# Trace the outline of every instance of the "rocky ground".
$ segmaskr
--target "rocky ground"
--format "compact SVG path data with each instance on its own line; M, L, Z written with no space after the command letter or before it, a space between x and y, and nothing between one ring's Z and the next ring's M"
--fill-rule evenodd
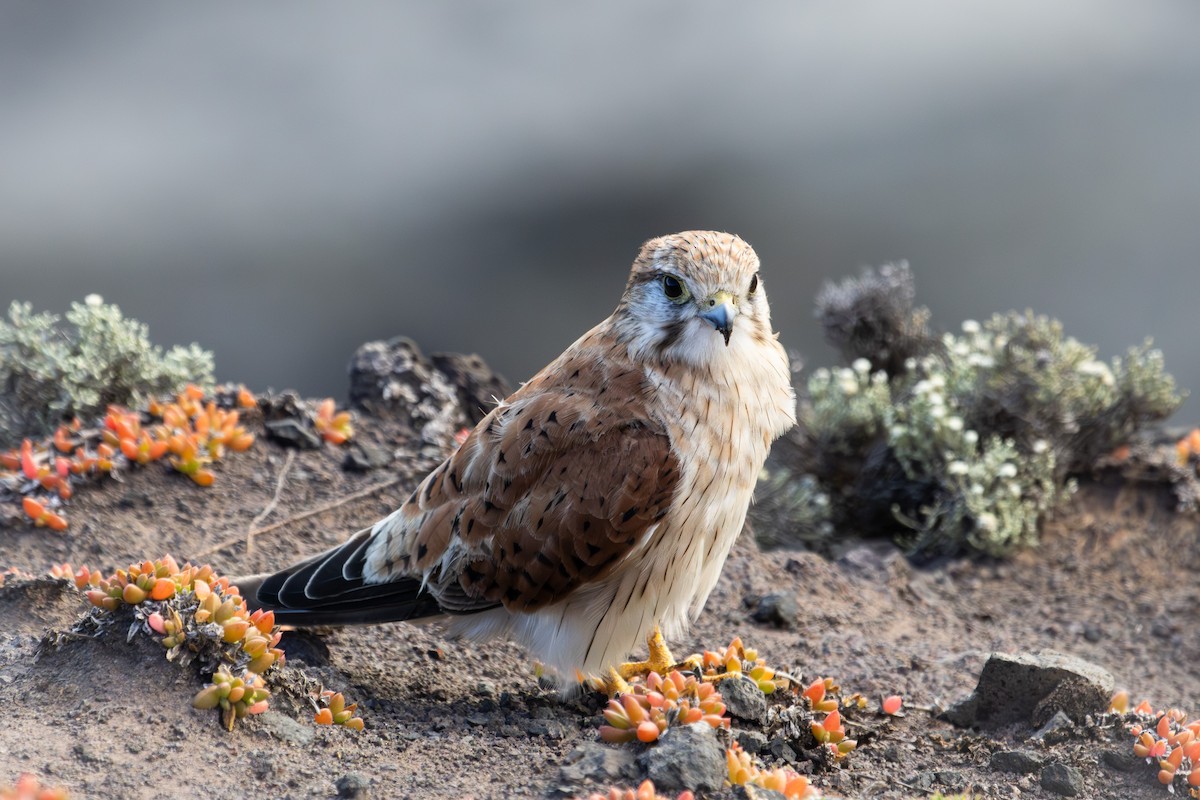
M1178 515L1166 489L1109 479L1086 480L1067 511L1051 522L1040 547L1003 562L962 558L914 567L890 542L844 542L832 558L805 551L762 551L744 534L704 612L677 651L718 649L739 635L770 662L808 681L824 675L873 700L900 693L907 703L902 717L861 714L851 730L861 744L840 767L815 771L813 781L828 795L850 798L924 798L938 791L988 797L1162 798L1152 767L1129 757L1130 737L1113 720L1088 713L1088 698L1115 683L1159 707L1200 708L1200 647L1197 518ZM195 711L188 701L203 683L196 674L164 660L156 644L142 638L45 635L69 630L88 606L62 581L9 579L0 591L0 787L27 771L69 790L73 798L193 796L299 798L322 797L565 797L640 778L655 757L641 745L611 746L597 743L599 697L566 700L535 677L531 657L512 644L449 642L438 628L404 624L289 634L283 639L289 666L268 712L225 732L213 712ZM356 445L293 450L267 438L221 463L209 490L155 465L79 491L70 504L71 529L59 534L17 523L0 528L0 565L39 574L60 561L112 569L166 553L235 574L266 570L331 545L394 509L449 446L447 432L463 421L449 400L491 389L482 373L450 369L433 399L417 390L432 377L427 367L420 380L393 385L402 400L358 414ZM366 731L314 726L301 689L319 682L361 703ZM734 731L769 762L812 767L771 724L737 720ZM1091 663L1048 702L1038 703L1060 683L1031 655L1050 650ZM1022 655L1016 664L995 661L974 710L958 707L956 727L941 715L973 691L992 653ZM295 517L350 496L354 498L247 540L246 530ZM671 760L685 763L693 752L679 736Z

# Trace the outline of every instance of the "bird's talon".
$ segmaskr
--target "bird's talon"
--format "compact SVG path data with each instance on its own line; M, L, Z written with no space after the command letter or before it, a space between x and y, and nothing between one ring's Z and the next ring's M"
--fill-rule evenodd
M603 678L597 679L594 684L598 690L611 697L630 692L631 688L626 679L616 668L610 667L607 675ZM629 666L623 663L622 667Z

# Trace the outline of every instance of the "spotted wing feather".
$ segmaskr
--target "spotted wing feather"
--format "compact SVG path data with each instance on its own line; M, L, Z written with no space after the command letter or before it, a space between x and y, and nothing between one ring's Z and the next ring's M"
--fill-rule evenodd
M579 587L604 576L640 545L671 506L680 468L665 430L646 415L637 373L594 375L589 383L576 383L541 393L533 382L483 420L454 455L433 472L396 514L376 528L376 541L366 557L366 571L391 581L400 575L422 575L432 594L450 611L499 604L511 611L531 611L553 603ZM610 395L605 403L597 402L602 392Z

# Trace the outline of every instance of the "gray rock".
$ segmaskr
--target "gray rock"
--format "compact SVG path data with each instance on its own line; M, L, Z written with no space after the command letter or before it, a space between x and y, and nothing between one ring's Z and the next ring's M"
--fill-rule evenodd
M105 748L99 747L86 740L77 743L74 747L73 751L77 759L84 764L89 765L104 765L112 762Z
M966 778L962 772L955 770L937 770L934 774L936 782L952 791L960 790L966 783Z
M295 418L285 418L265 421L264 426L270 439L281 445L294 447L300 449L320 449L322 445L322 439L311 427Z
M565 737L566 731L564 727L560 722L553 720L532 719L519 721L518 725L530 736L552 739L560 739Z
M1042 787L1048 791L1064 796L1071 797L1080 795L1084 790L1084 784L1082 775L1078 769L1061 763L1056 762L1049 765L1042 771L1040 783Z
M697 723L669 729L661 736L657 745L651 748L639 759L649 778L658 788L673 791L691 790L696 791L715 791L723 786L727 773L725 752L714 729L705 723Z
M1076 724L1068 716L1061 711L1057 711L1031 738L1032 740L1051 744L1063 741L1070 736Z
M585 742L570 752L560 770L560 781L574 786L589 781L605 784L635 781L640 777L635 755L626 748L613 747L599 742Z
M1104 750L1101 755L1101 760L1106 766L1122 772L1133 772L1145 768L1145 759L1139 758L1126 748Z
M1054 652L1043 653L1010 655L993 653L983 667L977 687L970 697L944 712L943 718L960 726L979 725L995 727L1026 721L1036 727L1041 727L1060 711L1074 719L1081 719L1088 714L1106 709L1116 682L1107 670L1078 658Z
M790 628L794 627L798 613L798 605L795 596L790 594L772 594L760 597L752 615L753 620L759 623L771 625L780 628Z
M455 389L459 398L459 402L472 425L478 423L495 405L495 400L507 397L512 391L503 377L493 372L481 356L474 354L467 355L448 353L434 353L430 358L433 367L441 373Z
M303 725L290 717L280 713L269 710L258 716L259 724L269 733L279 740L288 744L299 746L308 746L314 738L314 731L312 727Z
M767 739L765 735L758 731L746 730L734 730L733 735L736 742L748 753L753 754L757 754L763 750L767 744Z
M338 798L365 798L369 796L369 781L364 777L356 773L348 773L337 780L335 784Z
M977 724L977 715L978 699L974 693L947 708L938 716L943 720L959 727L970 727Z
M889 541L883 541L876 543L867 543L854 546L844 552L837 560L838 565L861 574L875 576L886 575L890 569L894 566L903 564L903 558L898 548Z
M765 695L750 679L744 677L724 679L717 686L729 714L735 718L755 723L762 727L767 715L767 705Z
M1035 754L1023 751L999 751L992 754L989 761L989 766L992 770L1001 772L1025 774L1036 772L1041 769L1045 759Z
M795 764L797 761L797 755L794 748L783 737L777 737L770 740L760 752L764 752L772 756L777 760L782 760L789 764Z
M391 451L386 448L362 442L352 442L348 448L343 459L343 468L349 471L366 472L385 467L391 463L393 457Z
M352 406L370 411L390 410L416 429L441 415L446 408L459 408L458 394L443 374L434 368L412 340L403 337L364 343L353 354L349 368L349 401Z

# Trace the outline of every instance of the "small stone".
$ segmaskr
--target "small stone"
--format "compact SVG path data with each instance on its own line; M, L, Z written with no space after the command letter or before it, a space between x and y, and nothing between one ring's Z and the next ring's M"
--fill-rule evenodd
M260 723L265 730L279 740L288 744L299 746L306 746L311 743L314 737L312 726L305 726L288 716L274 711L268 711L258 716Z
M348 448L343 459L343 468L348 471L365 472L387 467L392 461L392 452L386 448L363 442L353 442Z
M634 754L627 749L614 747L597 742L586 742L578 746L567 755L564 765L560 769L560 781L573 786L589 781L605 784L635 781L639 776L639 772Z
M721 788L728 773L724 748L719 743L716 731L706 723L697 723L669 729L660 737L658 744L642 755L640 760L650 780L660 789L671 791L714 791Z
M1061 763L1056 762L1049 765L1042 771L1040 781L1042 787L1048 791L1064 796L1071 797L1080 795L1084 789L1084 784L1082 775L1078 769Z
M1047 744L1054 744L1068 738L1075 727L1075 723L1061 711L1057 711L1039 730L1034 733L1031 739L1035 741L1043 741Z
M83 764L96 765L101 765L110 763L110 759L107 755L104 750L86 741L83 741L76 744L73 750L75 755Z
M551 739L560 739L565 737L566 732L564 726L556 720L549 720L534 719L530 720L523 720L517 724L529 735Z
M960 727L971 727L977 724L977 717L978 699L974 693L947 708L940 714L939 718L953 725Z
M335 784L337 791L337 796L341 798L365 798L369 796L369 781L364 777L356 773L348 773L337 780Z
M1036 772L1043 766L1044 760L1039 756L1023 751L999 751L992 754L989 761L989 766L992 770L1002 772L1025 774Z
M760 752L764 752L774 757L775 759L784 761L789 764L795 764L797 760L797 755L795 751L787 741L780 736L770 740Z
M751 754L757 754L763 750L767 744L767 739L765 735L760 732L750 730L738 729L733 732L734 738L744 751Z
M301 449L319 449L322 445L322 438L312 429L294 418L265 421L264 426L270 439L280 444Z
M119 508L130 509L138 507L152 507L154 504L154 500L146 491L126 491L118 501Z
M858 545L847 550L837 560L838 565L864 575L878 576L885 575L893 565L903 560L899 550L889 541L884 541L879 543Z
M934 777L937 783L953 791L961 788L965 785L966 781L963 773L956 770L938 770L934 773Z
M270 753L260 750L250 751L249 758L250 772L259 780L265 780L273 776L278 770L278 765L276 760Z
M1139 758L1132 752L1124 748L1118 749L1103 750L1101 757L1102 762L1107 766L1122 772L1133 772L1145 768L1145 759Z
M899 747L895 745L887 745L880 753L881 758L885 761L893 763L901 763L904 757Z
M795 596L790 594L771 594L759 598L751 618L756 622L780 628L792 628L795 624L798 613L798 606Z
M724 679L717 685L727 711L734 718L763 725L767 715L767 705L765 695L752 680L742 677Z
M924 792L928 792L933 788L935 781L935 772L921 772L912 778L909 782L918 790Z

